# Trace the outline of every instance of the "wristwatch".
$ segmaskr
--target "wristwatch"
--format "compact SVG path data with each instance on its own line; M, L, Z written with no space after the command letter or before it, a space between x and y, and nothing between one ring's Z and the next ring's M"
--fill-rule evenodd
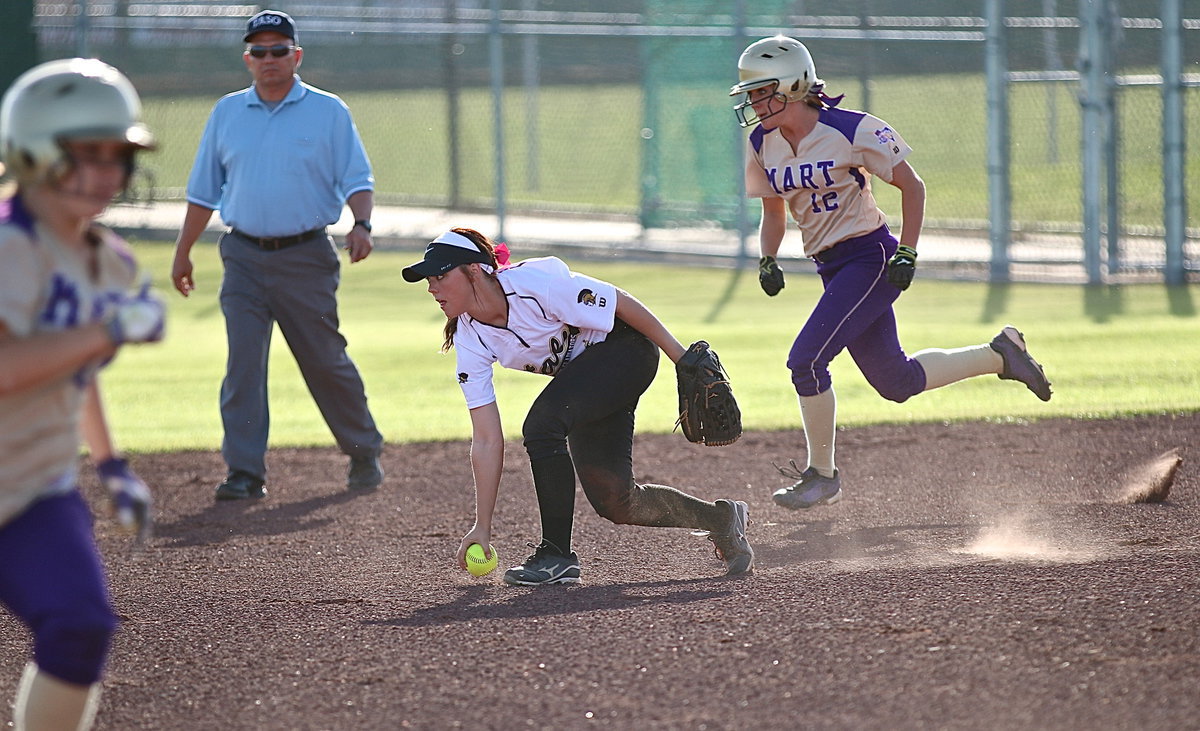
M370 234L373 228L369 219L360 219L354 221L354 226L360 226L365 229Z

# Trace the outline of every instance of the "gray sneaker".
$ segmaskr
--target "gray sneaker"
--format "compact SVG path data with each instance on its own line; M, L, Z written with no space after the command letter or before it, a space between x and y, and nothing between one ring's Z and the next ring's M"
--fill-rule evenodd
M833 477L824 477L812 466L801 472L796 468L795 461L791 461L792 470L775 466L785 476L799 479L793 485L775 491L772 496L773 500L777 505L792 510L807 509L824 504L833 504L841 500L840 472L835 469Z
M576 552L564 553L548 541L544 540L539 545L527 544L536 551L521 565L508 569L503 576L504 581L511 585L534 586L549 584L580 583L580 563Z
M1002 356L1004 367L998 378L1006 380L1016 380L1021 382L1042 401L1049 401L1052 395L1051 384L1045 376L1042 366L1028 354L1023 334L1013 326L1007 325L991 340L990 347Z
M732 576L752 572L754 560L754 552L745 535L748 522L748 504L742 501L717 500L715 504L728 506L730 510L729 524L725 531L720 533L712 531L702 533L714 544L714 550L717 556L727 564L726 576Z

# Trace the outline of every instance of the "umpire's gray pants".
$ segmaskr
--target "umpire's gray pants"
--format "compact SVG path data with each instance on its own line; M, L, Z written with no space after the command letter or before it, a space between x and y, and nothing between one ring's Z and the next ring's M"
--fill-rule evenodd
M226 325L228 352L226 374L221 387L220 404L224 433L222 453L230 472L237 470L266 479L265 455L269 433L268 359L273 327L276 321L295 358L307 386L341 450L352 457L377 454L383 441L368 408L364 386L357 368L346 352L346 339L340 334L336 294L340 281L340 259L331 238L323 235L281 250L267 251L240 235L229 232L220 237L219 248L224 267L219 299Z

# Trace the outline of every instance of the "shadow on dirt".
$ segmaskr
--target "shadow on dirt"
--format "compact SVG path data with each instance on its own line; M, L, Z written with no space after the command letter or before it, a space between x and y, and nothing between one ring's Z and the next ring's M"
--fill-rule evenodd
M177 520L156 524L154 532L156 538L169 540L164 548L177 548L218 544L237 536L259 536L282 535L318 529L333 523L334 517L313 518L312 514L328 507L335 507L355 500L360 494L346 491L295 502L264 506L261 501L235 501L214 503L198 513L180 516Z
M513 619L575 614L589 615L604 611L659 605L677 605L722 598L734 593L734 583L739 580L720 577L601 585L559 585L526 589L510 588L511 598L499 602L495 600L495 586L471 586L461 589L458 597L450 602L418 609L408 616L391 619L367 621L364 625L414 627L443 626L448 623L490 619Z
M756 547L756 555L759 562L776 563L794 563L798 561L820 561L867 558L898 554L914 550L928 550L932 543L961 543L962 531L974 529L980 526L964 524L925 524L869 527L833 534L835 519L800 523L782 537L784 542L776 546ZM947 536L944 541L935 539L917 542L903 535Z

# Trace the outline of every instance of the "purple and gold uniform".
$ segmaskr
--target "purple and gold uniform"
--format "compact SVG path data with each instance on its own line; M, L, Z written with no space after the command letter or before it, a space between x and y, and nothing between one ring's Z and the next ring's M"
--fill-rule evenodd
M97 238L92 260L86 260L75 250L58 241L47 228L31 221L17 197L0 203L0 301L0 320L13 335L25 338L40 332L68 330L105 319L107 305L124 295L136 277L136 265L126 245L116 235L97 226L93 231ZM98 366L91 366L68 378L35 390L0 398L0 520L0 527L35 500L48 495L65 493L75 488L80 440L78 426L85 387L95 375Z
M801 230L805 255L815 260L824 291L792 345L787 363L799 399L808 452L808 468L785 474L800 481L773 494L776 503L791 510L833 503L841 498L840 479L834 458L836 406L828 364L846 349L872 387L884 398L900 403L921 392L985 373L1023 382L1042 400L1050 399L1050 385L1040 366L1028 355L1021 332L1008 325L988 344L952 350L926 349L910 357L900 345L892 304L912 282L924 215L925 185L906 159L913 150L888 123L864 112L836 108L841 99L827 97L808 48L795 39L774 35L747 46L738 63L739 78L729 95L746 98L733 108L742 127L753 127L747 139L744 176L747 195L764 201L760 243L759 281L767 295L774 296L784 287L783 273L775 259L790 215ZM871 182L876 177L900 190L903 229L899 240L891 234L872 193Z
M848 348L870 383L886 398L901 402L925 389L925 375L919 364L906 356L899 343L891 306L901 292L886 280L886 265L899 243L891 234L870 190L872 175L891 182L894 168L913 151L885 121L863 112L826 107L820 110L817 124L794 148L779 131L759 124L747 138L746 184L747 196L783 198L802 233L805 254L814 259L827 288L792 348L788 363L798 395L811 397L830 388L828 364L840 351ZM840 287L829 287L835 276L840 279Z
M864 112L827 108L821 110L818 124L800 143L795 150L779 131L760 124L747 138L745 182L748 197L779 197L786 200L792 216L803 233L804 254L812 257L846 239L870 234L885 225L885 217L878 207L871 191L871 175L890 183L893 170L912 150L896 132L882 120Z
M77 490L80 418L85 391L102 364L95 363L41 387L0 397L0 557L0 601L31 626L35 636L35 658L39 668L68 682L86 686L98 681L116 619L111 608L101 563L92 538L92 515ZM22 338L77 328L104 319L112 303L124 295L136 278L136 265L120 238L100 227L93 227L91 256L58 240L48 228L32 220L18 196L0 204L0 321L11 335Z
M134 292L137 268L123 240L94 221L127 188L139 151L156 147L153 134L141 121L141 100L131 82L117 69L96 59L72 58L45 62L21 74L0 100L0 154L16 188L0 197L0 604L29 629L33 640L33 661L26 664L12 708L16 729L90 729L98 705L99 683L117 623L92 529L93 517L77 487L80 445L86 442L120 529L136 530L140 541L153 523L151 491L117 451L105 417L97 372L126 344L157 342L164 335L165 309L147 284Z

